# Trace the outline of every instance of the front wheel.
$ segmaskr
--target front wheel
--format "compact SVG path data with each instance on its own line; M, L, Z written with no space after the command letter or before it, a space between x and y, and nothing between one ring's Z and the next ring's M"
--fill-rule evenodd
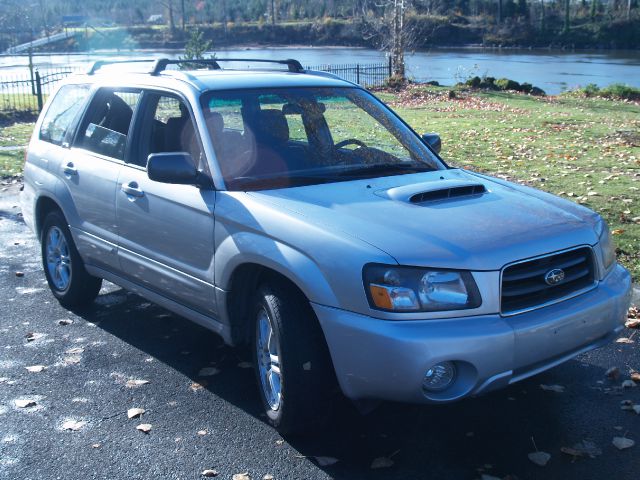
M44 221L42 230L41 245L42 262L48 284L53 294L62 305L67 308L81 307L94 301L101 287L102 279L91 276L87 272L76 248L64 217L58 212L53 212L48 214Z
M307 300L298 292L278 281L260 286L255 297L253 316L253 349L255 370L263 407L270 424L284 434L302 433L309 428L325 424L339 395L333 367L321 328Z

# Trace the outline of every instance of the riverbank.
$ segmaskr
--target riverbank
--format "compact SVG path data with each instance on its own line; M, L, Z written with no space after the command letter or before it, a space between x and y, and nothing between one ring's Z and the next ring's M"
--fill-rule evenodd
M587 98L569 95L540 97L504 92L483 92L457 91L452 99L448 89L422 85L413 85L398 92L379 91L378 95L389 104L419 132L435 131L441 135L443 142L443 158L452 165L486 173L533 186L594 209L605 217L614 235L620 261L631 271L636 282L640 281L640 117L640 102ZM0 128L0 146L26 145L33 126L27 122ZM0 151L0 176L21 174L24 151Z
M565 30L557 19L550 18L542 28L529 21L511 19L500 24L492 23L481 17L413 15L407 18L406 23L412 38L410 49L426 49L436 47L467 47L471 46L496 47L582 49L640 49L640 18L600 22L583 21ZM251 46L285 46L304 45L325 46L336 45L356 47L379 48L383 42L384 32L373 32L370 24L361 19L342 19L325 18L311 21L295 21L272 24L256 22L196 25L203 33L203 38L213 43L214 47ZM44 46L39 51L74 52L104 49L162 49L183 48L188 38L188 33L180 29L171 30L165 25L135 25L124 27L80 28L75 30L79 35Z

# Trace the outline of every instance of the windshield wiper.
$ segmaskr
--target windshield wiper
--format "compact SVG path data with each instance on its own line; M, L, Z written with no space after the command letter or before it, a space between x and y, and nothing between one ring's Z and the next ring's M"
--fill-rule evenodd
M409 163L388 163L365 165L354 168L349 168L337 173L337 175L344 176L350 176L348 177L384 173L389 172L415 173L435 170L432 166L425 164L413 162Z

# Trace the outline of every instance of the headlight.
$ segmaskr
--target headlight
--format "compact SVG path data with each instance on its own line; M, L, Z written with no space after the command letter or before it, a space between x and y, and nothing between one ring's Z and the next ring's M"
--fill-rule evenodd
M443 270L369 264L363 268L363 278L369 302L372 308L386 311L409 312L417 312L455 310L476 308L481 305L481 298L476 284L470 272L464 271Z
M611 268L616 261L615 247L607 224L601 217L596 225L596 230L599 240L599 246L602 258L604 270L603 274L606 274Z

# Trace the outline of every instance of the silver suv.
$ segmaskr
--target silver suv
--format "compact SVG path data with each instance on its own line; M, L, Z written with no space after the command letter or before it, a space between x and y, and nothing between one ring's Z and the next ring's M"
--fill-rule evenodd
M448 402L507 386L608 342L621 331L630 299L630 274L617 263L607 224L591 210L540 191L446 165L440 157L438 135L419 135L372 94L354 84L325 73L306 71L294 60L271 62L268 68L234 69L231 60L199 61L190 69L169 68L178 62L162 59L136 74L99 62L87 74L70 77L47 102L29 145L22 203L24 219L41 240L44 271L52 292L62 305L71 309L93 302L105 278L220 334L228 344L251 346L260 396L270 423L286 433L324 421L340 393L364 405L376 400L429 403Z

